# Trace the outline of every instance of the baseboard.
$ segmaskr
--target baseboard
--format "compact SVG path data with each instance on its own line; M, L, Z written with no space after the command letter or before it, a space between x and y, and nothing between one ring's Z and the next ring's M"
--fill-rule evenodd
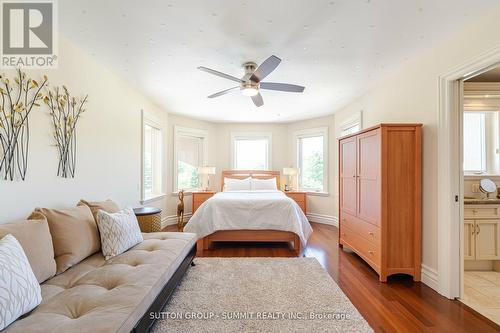
M161 224L164 229L166 226L173 225L177 224L177 216L175 215L171 215L169 216L165 216L163 219L162 217L162 222ZM186 223L187 223L191 217L193 215L190 213L188 213L184 215L185 224Z
M307 216L308 220L311 222L319 223L337 226L338 228L338 217L330 215L313 213L308 213Z
M421 282L425 284L436 291L439 292L439 276L437 270L434 269L424 264L421 264Z

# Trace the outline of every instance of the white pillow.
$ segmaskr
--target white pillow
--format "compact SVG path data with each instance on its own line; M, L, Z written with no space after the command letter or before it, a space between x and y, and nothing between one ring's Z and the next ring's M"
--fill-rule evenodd
M20 244L14 236L8 234L0 240L0 330L2 330L22 315L30 311L40 304L42 299L40 286L34 274L24 251Z
M251 186L250 184L251 178L249 177L245 179L240 179L226 178L225 176L224 181L224 191L247 191L251 190Z
M97 224L99 229L101 241L102 252L106 260L107 260L124 252L139 243L143 241L143 239L137 219L132 209L130 208L126 208L116 213L108 213L100 209L97 214Z
M258 179L252 178L251 181L251 190L278 190L277 187L276 179L275 178L267 179Z

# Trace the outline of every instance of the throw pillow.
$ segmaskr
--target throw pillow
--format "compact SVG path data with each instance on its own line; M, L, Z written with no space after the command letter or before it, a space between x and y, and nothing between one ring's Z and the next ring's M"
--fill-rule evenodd
M96 223L92 215L90 208L86 206L78 206L72 208L60 209L36 208L34 213L28 218L32 220L35 213L40 213L45 216L48 222L53 244L56 263L57 265L57 274L59 274L91 255L99 251L100 247L99 234Z
M30 311L40 304L42 299L40 286L33 272L23 249L15 237L9 234L0 239L0 330L2 330L21 316Z
M101 238L101 244L102 252L106 260L107 260L124 252L135 245L143 241L143 239L136 216L131 208L127 208L115 213L108 213L100 209L97 214L97 222Z
M108 199L104 201L89 201L82 199L81 199L77 205L78 206L84 205L88 206L91 210L95 220L97 223L97 211L102 210L109 213L115 213L119 211L120 209L118 205L113 201L109 199Z
M33 215L31 220L24 220L0 224L0 239L8 234L13 235L21 245L27 257L33 271L39 283L43 282L56 274L56 263L54 259L54 255L53 244L47 221L43 215Z

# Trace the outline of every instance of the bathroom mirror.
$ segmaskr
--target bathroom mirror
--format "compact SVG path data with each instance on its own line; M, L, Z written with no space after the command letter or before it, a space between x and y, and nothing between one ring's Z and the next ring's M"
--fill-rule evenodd
M488 194L491 193L496 193L497 189L497 187L495 183L490 179L481 179L480 182L480 188L481 192Z

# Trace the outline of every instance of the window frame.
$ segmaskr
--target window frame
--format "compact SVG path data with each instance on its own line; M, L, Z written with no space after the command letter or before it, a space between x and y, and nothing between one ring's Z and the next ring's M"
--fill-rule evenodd
M173 152L173 187L172 194L177 195L179 190L178 187L178 145L179 136L185 136L189 137L202 139L201 150L202 155L201 160L202 162L200 166L206 165L207 161L207 150L208 145L207 141L208 135L208 131L204 129L198 129L180 126L174 125L174 138L173 143L174 147ZM189 194L195 191L199 190L199 181L196 188L188 189L184 190L185 194Z
M142 119L141 136L142 140L141 147L141 204L148 203L159 199L165 196L165 179L164 175L165 163L165 144L164 127L160 119L149 113L143 110L142 111ZM159 164L159 170L155 171L153 169L153 174L159 175L159 182L152 181L156 184L157 190L150 195L146 195L144 178L145 164L146 132L144 127L148 126L159 131L160 139L160 147L156 149L160 155L155 159Z
M306 192L310 194L325 195L329 195L329 182L328 184L329 176L328 178L329 172L329 141L328 132L329 128L325 126L326 127L321 127L299 130L294 132L294 138L295 142L294 147L294 165L299 171L297 178L297 184L298 190ZM301 164L299 160L300 156L300 139L307 138L316 137L319 136L323 136L323 168L324 166L323 175L323 190L318 190L304 189L301 185L301 171L300 166Z
M272 170L272 132L231 132L231 163L232 169L237 170L236 165L236 147L235 140L259 140L263 139L267 140L267 147L266 166L263 170Z
M340 137L351 134L353 133L344 133L349 129L350 129L355 126L359 126L359 130L363 130L363 126L362 124L363 116L362 118L363 111L361 110L342 122L339 128L340 128L339 138Z

